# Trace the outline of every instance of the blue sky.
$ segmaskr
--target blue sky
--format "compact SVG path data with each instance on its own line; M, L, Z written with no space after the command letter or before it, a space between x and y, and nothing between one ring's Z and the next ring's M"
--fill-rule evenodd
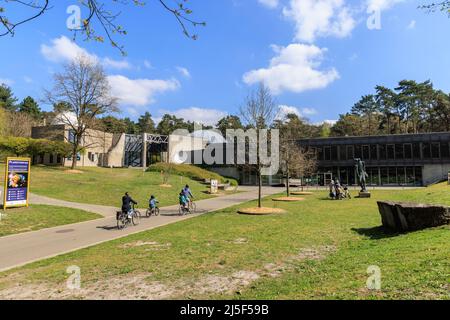
M106 67L113 91L121 100L121 116L129 116L135 119L147 110L157 119L167 112L189 119L210 123L227 114L235 114L249 90L262 81L269 86L283 110L298 112L315 123L337 119L340 113L346 113L360 96L372 92L376 84L392 87L401 79L411 79L422 81L431 79L437 88L450 92L449 72L450 68L448 32L450 28L450 20L442 13L428 14L416 7L428 0L218 0L211 1L190 0L195 19L207 21L207 26L196 28L200 39L192 41L183 36L175 20L152 0L143 8L115 6L123 12L118 21L128 30L128 36L115 38L126 47L128 56L122 57L118 51L107 44L89 43L80 40L71 44L72 33L66 29L67 7L77 1L55 1L54 7L42 18L17 29L16 36L0 38L0 81L10 85L19 99L29 95L41 99L44 88L52 88L52 74L80 51L90 54ZM380 12L381 29L369 29L366 22L373 12L367 13L368 8Z

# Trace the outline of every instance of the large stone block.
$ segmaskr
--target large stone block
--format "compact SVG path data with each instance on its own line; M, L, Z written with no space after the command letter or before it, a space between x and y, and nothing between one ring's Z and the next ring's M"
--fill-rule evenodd
M450 207L444 206L423 204L405 203L399 202L379 201L378 206L382 221L383 226L401 232L418 230L450 224Z

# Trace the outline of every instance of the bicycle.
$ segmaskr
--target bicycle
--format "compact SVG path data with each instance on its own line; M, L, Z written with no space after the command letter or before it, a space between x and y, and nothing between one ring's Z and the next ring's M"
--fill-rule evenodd
M131 219L128 212L122 212L124 211L117 212L116 218L117 220L117 228L120 230L124 229L130 225L132 224L135 226L139 225L141 215L139 211L135 209L134 204L131 210Z
M187 214L191 213L190 208L189 206L185 207L184 205L180 204L179 207L179 215L182 216L186 215Z
M146 217L148 217L148 218L152 216L152 215L157 216L159 216L160 212L160 209L157 207L153 207L155 208L148 208L146 211Z
M192 199L189 202L189 209L190 213L195 213L197 209L196 204Z

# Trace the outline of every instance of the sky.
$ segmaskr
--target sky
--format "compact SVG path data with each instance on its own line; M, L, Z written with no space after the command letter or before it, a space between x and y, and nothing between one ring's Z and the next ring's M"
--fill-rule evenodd
M432 80L436 88L450 92L449 72L450 68L448 32L450 28L450 19L443 13L429 13L417 8L429 0L188 0L194 19L208 23L205 27L194 28L199 40L191 40L184 36L174 17L162 9L157 1L148 1L144 7L113 5L111 9L121 13L118 20L127 31L127 36L116 36L115 40L125 47L126 57L106 43L84 42L81 36L73 43L73 33L67 28L68 6L77 4L75 0L58 0L45 16L17 28L15 36L0 37L0 82L9 85L20 100L29 95L42 100L44 89L52 88L52 77L63 65L81 53L89 55L105 68L113 94L119 98L121 112L117 116L135 119L147 111L158 121L164 113L170 113L187 120L213 124L224 115L237 114L246 96L262 82L268 86L280 107L280 114L294 112L314 123L337 120L342 113L346 113L361 96L373 92L376 85L383 85L393 88L399 80L408 79L419 81ZM8 3L14 17L19 17L24 11L15 11ZM41 104L43 110L51 110L51 106ZM88 13L82 7L82 17Z

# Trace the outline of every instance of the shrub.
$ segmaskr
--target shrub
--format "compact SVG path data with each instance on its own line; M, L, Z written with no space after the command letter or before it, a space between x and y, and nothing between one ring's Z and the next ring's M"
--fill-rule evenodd
M71 149L71 145L67 143L58 141L53 141L42 139L37 139L18 137L0 137L0 153L4 155L25 156L31 156L41 154L58 154L64 157L69 156Z

